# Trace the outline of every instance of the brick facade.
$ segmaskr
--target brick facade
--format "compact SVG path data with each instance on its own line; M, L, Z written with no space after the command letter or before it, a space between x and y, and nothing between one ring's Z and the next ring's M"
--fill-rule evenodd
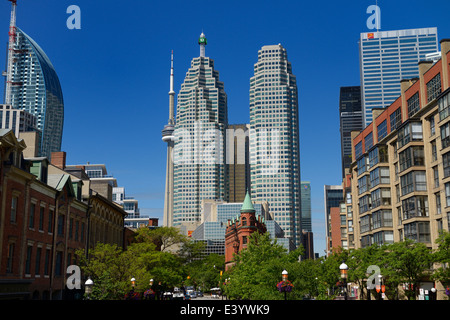
M266 227L261 216L256 216L249 194L247 193L239 216L232 220L228 220L225 236L225 269L228 270L234 263L234 255L246 248L251 234L255 232L264 233L266 232Z
M121 207L95 194L83 201L81 195L82 181L62 170L65 166L65 153L58 153L52 158L58 169L49 173L48 169L52 166L46 158L37 158L23 159L22 154L26 146L23 140L17 139L12 131L0 129L0 299L36 299L53 300L73 298L74 294L83 292L67 289L66 284L67 276L66 271L68 266L76 263L76 250L87 249L89 239L116 244L123 247L124 222L125 212ZM102 228L98 229L98 220Z

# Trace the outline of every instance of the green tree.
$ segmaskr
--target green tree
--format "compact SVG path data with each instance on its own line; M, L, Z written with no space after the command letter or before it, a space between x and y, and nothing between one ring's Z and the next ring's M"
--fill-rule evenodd
M225 278L231 278L225 287L226 294L231 298L255 300L275 300L285 298L282 294L278 292L276 285L281 279L281 274L284 269L289 270L289 273L296 273L294 266L298 268L298 257L301 251L295 251L288 254L286 249L271 239L268 233L260 234L255 232L249 238L247 248L243 250L235 256L235 265L225 274ZM294 299L295 293L295 288L292 293L287 296Z
M332 299L336 296L340 294L340 288L338 282L341 280L340 275L340 271L339 267L343 261L346 261L347 253L339 252L335 252L324 259L320 269L321 273L321 277L323 282L327 289L329 295L327 299Z
M355 250L350 250L349 253L348 265L349 267L349 281L357 284L360 294L360 299L367 299L367 294L375 294L376 290L369 290L367 280L373 274L368 274L370 271L369 267L373 266L377 266L381 269L383 264L383 251L381 247L377 244L373 244L373 245Z
M136 242L138 243L133 243L129 246L127 251L133 254L136 263L145 270L145 274L143 274L140 282L143 282L147 287L149 283L149 279L153 279L155 284L161 282L164 287L169 288L180 285L185 275L185 271L183 267L183 260L174 253L156 250L154 243L142 242Z
M217 286L219 282L219 270L223 270L224 262L223 257L211 256L202 259L200 254L204 247L203 243L195 242L181 234L176 228L163 228L151 230L144 228L138 229L135 235L134 240L125 250L114 245L99 243L93 248L89 250L88 258L83 250L77 252L82 270L86 276L90 276L94 283L91 299L103 299L107 300L122 299L131 288L131 278L136 278L135 291L142 293L150 287L150 279L153 279L153 289L164 290L171 289L176 286L186 285L190 282L201 283ZM218 272L207 271L212 269L215 264Z
M186 276L186 256L193 257L194 246L188 244L189 240L173 228L162 228L162 230L142 228L137 231L133 243L125 250L114 245L99 243L93 248L89 250L88 258L83 250L78 252L82 269L86 276L90 276L94 283L93 293L90 298L97 299L122 299L131 288L131 278L136 278L135 291L142 293L150 287L150 279L153 279L153 285L162 283L162 288L166 289L181 285ZM191 250L187 255L188 249L183 251L187 247Z
M414 242L407 238L405 241L394 243L386 246L385 261L386 268L383 270L391 276L395 273L398 277L394 283L407 283L412 285L412 290L406 290L405 293L409 301L410 300L415 300L418 293L419 283L424 277L429 276L433 257L431 250L427 248L425 244ZM387 277L388 281L391 277Z
M141 242L150 243L154 243L157 251L176 251L177 247L181 246L188 241L187 237L181 234L180 230L174 227L160 227L155 229L143 228L138 229L136 233L134 242L138 243Z
M209 291L211 288L216 287L225 280L224 276L220 277L220 272L224 270L224 256L215 254L211 254L201 259L197 259L192 261L186 265L188 276L189 274L190 278L187 282L188 285L193 285L197 288L199 288L204 291Z
M288 267L289 269L289 277L292 281L294 285L295 290L292 292L293 298L299 299L306 298L318 298L320 295L321 299L326 298L325 292L327 291L322 282L321 283L322 278L320 272L320 266L321 260L307 259L300 262L291 262Z
M436 242L438 244L438 248L434 254L434 258L433 260L439 264L435 270L433 275L433 279L441 282L443 285L445 287L450 285L450 270L449 266L450 262L450 232L442 231L440 235Z
M177 247L179 247L176 253L183 261L185 265L186 264L190 263L196 260L202 259L202 257L204 250L206 246L204 242L200 241L193 241L193 240L189 238L185 238L183 242Z
M77 251L81 267L85 275L89 276L94 282L93 294L90 296L94 299L106 299L110 300L121 299L124 293L131 288L131 277L141 277L145 271L139 263L134 259L132 252L124 251L116 245L97 243L97 245L89 250L89 256L87 259L84 250Z

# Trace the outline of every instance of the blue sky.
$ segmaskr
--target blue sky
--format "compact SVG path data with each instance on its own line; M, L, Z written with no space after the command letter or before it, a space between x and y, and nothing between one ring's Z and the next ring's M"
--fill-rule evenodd
M199 55L198 37L203 30L208 40L206 55L213 58L228 97L229 123L249 123L249 82L259 49L264 45L281 43L286 49L298 82L299 96L301 166L302 180L310 181L312 190L312 214L315 251L322 255L325 248L325 229L323 195L323 185L341 184L341 175L338 100L340 86L360 85L358 42L360 32L369 32L365 23L369 16L365 11L376 0L308 1L217 1L79 0L18 0L17 25L40 45L50 58L60 78L65 101L65 117L63 137L63 151L67 152L67 164L104 163L109 173L116 177L119 185L125 187L127 195L137 198L143 214L162 219L164 200L165 158L166 146L161 140L161 130L167 122L170 61L170 52L174 49L175 91L178 92L192 58ZM398 0L394 1L378 0L381 11L381 30L437 27L439 39L450 38L450 24L448 20L449 0L434 1L430 6L425 1ZM0 50L0 61L5 61L10 9L10 2L3 0L0 4L0 42L5 44L4 50ZM65 12L70 5L78 5L81 10L81 30L69 30L65 24L70 15Z

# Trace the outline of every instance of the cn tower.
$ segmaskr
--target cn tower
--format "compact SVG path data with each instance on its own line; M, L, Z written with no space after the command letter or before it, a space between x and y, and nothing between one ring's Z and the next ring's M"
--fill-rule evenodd
M173 89L174 82L173 65L173 50L171 56L170 86L169 97L169 117L168 124L165 125L162 131L162 140L167 143L166 177L165 188L164 214L163 219L163 225L171 228L173 221L173 175L174 175L172 154L174 146L174 138L173 134L175 126L174 113L174 103L175 93Z

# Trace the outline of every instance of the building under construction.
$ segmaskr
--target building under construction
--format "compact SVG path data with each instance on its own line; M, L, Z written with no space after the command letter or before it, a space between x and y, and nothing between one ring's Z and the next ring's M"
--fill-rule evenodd
M61 150L64 115L64 109L63 96L60 84L59 79L53 66L46 54L34 40L19 28L16 25L16 18L17 0L9 0L12 5L9 33L8 52L8 56L6 70L3 74L6 78L4 99L4 103L11 106L15 109L24 110L36 117L37 123L37 128L42 132L41 137L39 155L50 158L51 152L56 152Z

